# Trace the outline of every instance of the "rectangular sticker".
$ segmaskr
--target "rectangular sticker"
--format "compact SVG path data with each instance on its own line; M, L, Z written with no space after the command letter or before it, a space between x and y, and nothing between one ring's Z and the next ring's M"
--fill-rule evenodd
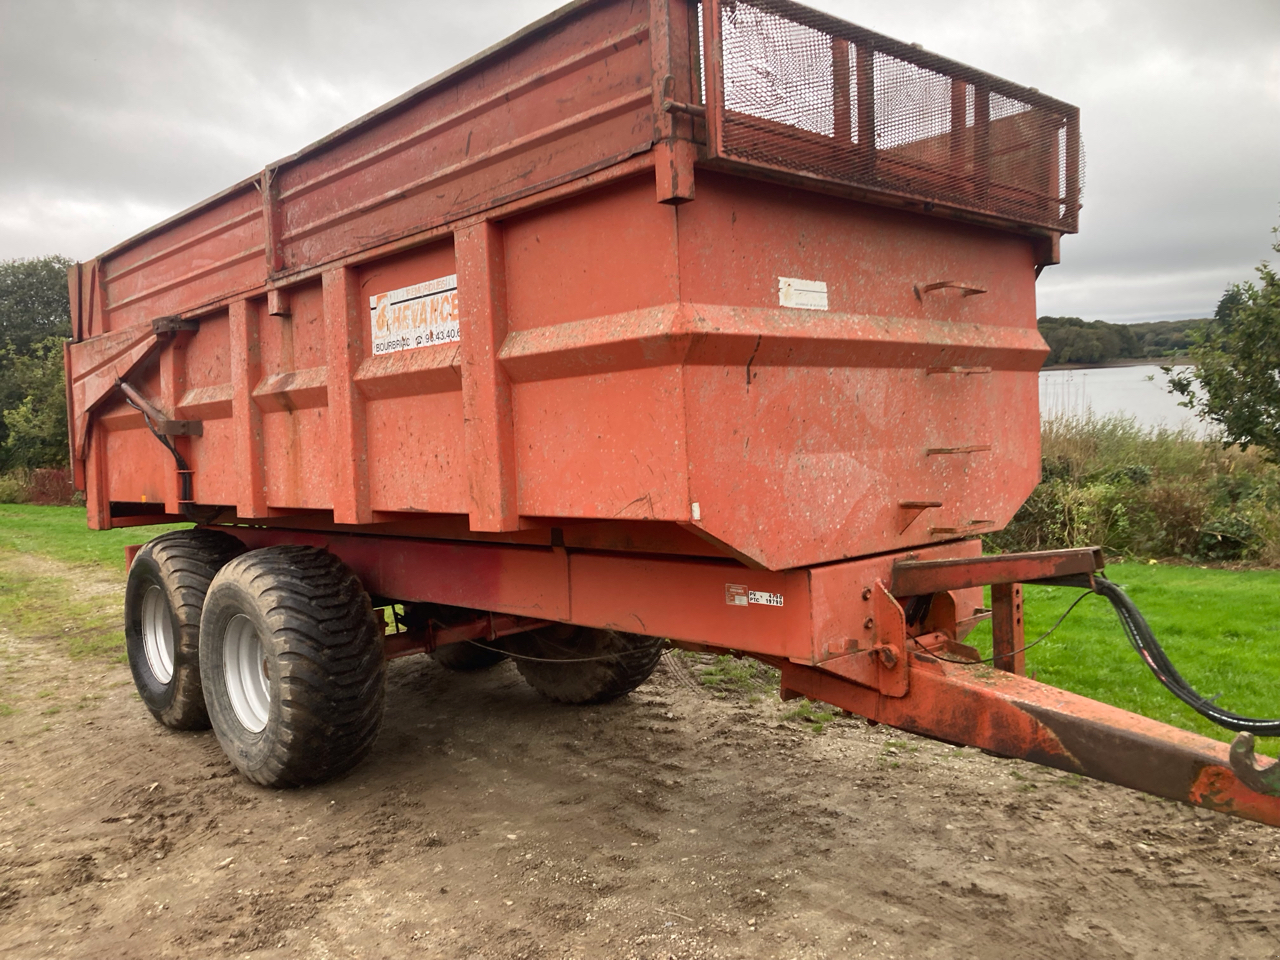
M825 281L778 277L780 306L801 309L828 311L828 293Z
M745 606L755 604L782 607L783 603L783 594L750 590L745 585L733 584L726 584L726 601L727 605Z
M460 328L458 315L457 278L455 274L405 288L371 296L370 300L373 352L375 356L408 349L460 341Z

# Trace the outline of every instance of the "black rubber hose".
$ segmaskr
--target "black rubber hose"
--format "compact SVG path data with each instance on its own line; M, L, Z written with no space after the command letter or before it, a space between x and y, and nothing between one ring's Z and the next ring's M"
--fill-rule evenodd
M1158 680L1179 699L1204 717L1225 728L1236 731L1246 731L1258 736L1280 736L1280 720L1266 720L1244 716L1218 707L1211 699L1203 697L1177 671L1137 607L1119 586L1101 576L1083 574L1037 581L1039 585L1077 587L1091 590L1111 601L1133 647Z

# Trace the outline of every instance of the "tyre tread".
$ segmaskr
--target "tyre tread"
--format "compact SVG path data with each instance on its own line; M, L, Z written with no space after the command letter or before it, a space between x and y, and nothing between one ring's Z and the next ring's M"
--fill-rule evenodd
M380 730L385 700L385 663L380 636L370 601L358 578L338 557L314 547L281 546L248 552L230 563L220 573L219 581L230 581L256 601L278 645L280 719L271 748L259 766L240 768L249 779L270 787L300 786L337 777L356 765L368 754Z
M597 704L617 699L635 690L651 675L660 659L664 643L662 639L618 631L577 627L574 634L578 653L585 657L608 657L584 662L570 659L560 664L545 661L564 655L564 641L551 641L550 636L564 628L551 627L529 634L517 643L515 661L520 674L535 690L553 701L572 704ZM521 654L539 659L522 659Z
M161 708L143 700L157 720L170 728L184 730L207 729L210 725L199 673L199 628L204 601L213 578L227 562L244 551L244 545L230 534L205 528L166 532L143 545L134 559L130 581L140 561L154 563L176 619L174 693L169 703ZM129 607L137 588L127 590L125 618L127 639L133 630L134 611ZM131 651L130 662L138 683L141 665L134 662L137 655Z

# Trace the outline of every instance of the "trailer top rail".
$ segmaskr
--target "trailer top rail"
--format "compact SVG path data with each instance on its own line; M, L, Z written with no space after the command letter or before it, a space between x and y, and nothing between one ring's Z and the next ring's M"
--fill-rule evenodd
M421 243L428 231L518 203L537 202L562 185L626 174L632 166L672 165L671 203L691 198L694 164L935 215L975 221L1044 239L1043 262L1056 262L1056 238L1077 230L1082 168L1078 110L1060 100L785 0L651 0L649 11L599 0L575 0L490 48L256 174L138 234L72 271L73 339L78 340L164 315L189 315L225 304L233 297L298 280L345 258L389 252L399 243Z

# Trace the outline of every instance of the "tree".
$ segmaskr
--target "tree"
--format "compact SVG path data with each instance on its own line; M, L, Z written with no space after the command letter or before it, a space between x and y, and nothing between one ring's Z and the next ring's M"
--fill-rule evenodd
M74 262L60 255L37 258L0 261L0 347L12 347L25 354L34 344L51 336L70 337L70 310L66 271Z
M59 255L39 258L0 261L0 468L49 466L65 464L67 447L61 340L70 335L70 309L66 273L72 261Z
M23 398L17 404L0 414L7 435L0 449L0 458L6 468L22 467L30 468L65 466L68 456L68 436L62 338L53 336L37 343L24 356L10 346L0 357L0 366L6 369Z
M1261 285L1249 282L1230 286L1220 301L1212 319L1194 337L1190 355L1195 367L1178 371L1165 367L1172 391L1186 398L1180 404L1195 411L1199 417L1222 427L1224 445L1237 444L1246 449L1252 444L1261 447L1273 460L1280 460L1280 274L1265 260L1257 269ZM1271 248L1280 254L1280 239ZM1272 231L1280 238L1280 228Z

